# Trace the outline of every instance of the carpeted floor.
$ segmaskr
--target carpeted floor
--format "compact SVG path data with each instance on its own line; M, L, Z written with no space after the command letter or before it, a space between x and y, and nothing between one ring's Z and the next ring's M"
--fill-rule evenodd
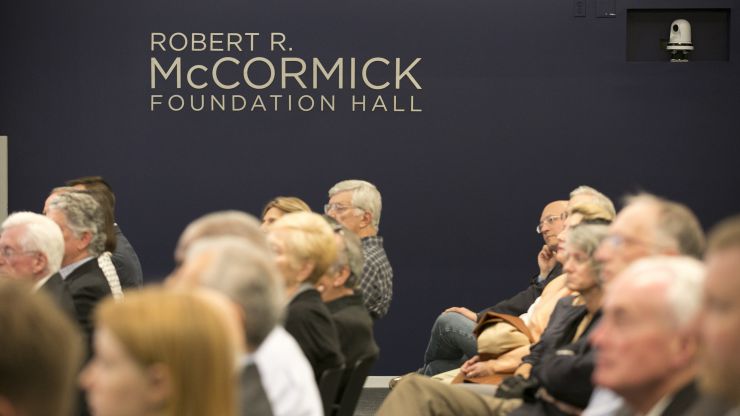
M390 391L387 387L382 388L364 388L354 413L355 416L370 416L375 415L383 401Z

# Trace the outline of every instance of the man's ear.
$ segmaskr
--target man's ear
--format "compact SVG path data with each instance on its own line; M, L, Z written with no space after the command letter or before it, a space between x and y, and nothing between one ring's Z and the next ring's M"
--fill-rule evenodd
M362 228L370 226L372 226L372 215L370 212L362 210L362 214L361 221L361 226Z
M32 265L32 270L34 274L38 274L42 272L47 269L48 261L47 256L43 253L39 252L37 256L34 259Z
M332 283L335 288L344 286L347 280L351 274L351 271L349 267L345 265L336 273L332 281Z
M80 235L78 243L78 249L81 250L86 250L89 246L92 239L92 233L88 231L85 231Z

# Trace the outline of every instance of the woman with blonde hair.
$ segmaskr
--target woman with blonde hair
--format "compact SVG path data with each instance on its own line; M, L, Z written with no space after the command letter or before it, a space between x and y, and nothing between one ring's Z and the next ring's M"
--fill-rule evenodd
M95 356L80 375L80 383L86 391L89 406L94 416L236 416L236 364L233 340L229 334L225 317L206 297L197 292L169 292L159 288L150 288L129 294L122 302L115 302L110 298L101 303L96 311Z
M333 230L319 214L300 212L288 214L276 221L271 227L268 236L268 243L275 255L275 261L284 280L285 293L288 298L285 328L297 341L312 366L317 380L325 370L341 366L344 361L340 348L337 331L329 311L322 301L319 293L314 286L322 275L332 266L337 257L337 242Z
M296 197L278 196L267 203L263 209L261 217L262 221L261 228L266 229L270 226L277 220L286 214L296 212L312 212L310 207L301 199Z

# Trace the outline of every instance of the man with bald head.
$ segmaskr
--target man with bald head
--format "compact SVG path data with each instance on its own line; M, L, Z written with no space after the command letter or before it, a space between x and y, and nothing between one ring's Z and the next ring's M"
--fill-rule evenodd
M479 317L490 311L517 316L525 312L540 294L546 284L561 273L561 266L554 257L557 246L557 236L563 228L563 220L568 201L555 201L545 205L535 231L543 237L544 244L537 257L539 271L539 275L533 278L529 287L516 295L482 311L478 314L464 307L449 308L438 317L433 326L424 359L424 366L417 372L430 376L458 368L466 360L477 354L477 343L473 331ZM400 379L392 379L392 386Z

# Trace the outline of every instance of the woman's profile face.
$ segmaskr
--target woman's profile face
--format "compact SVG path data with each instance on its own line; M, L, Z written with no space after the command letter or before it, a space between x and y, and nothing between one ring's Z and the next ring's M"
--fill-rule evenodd
M125 350L123 345L118 341L110 330L103 327L97 329L94 336L94 345L95 355L80 375L80 384L86 392L87 401L91 412L94 416L142 416L147 415L152 407L148 402L149 396L148 376L145 369L138 364Z
M286 214L281 210L276 207L272 207L266 211L262 219L261 228L266 232L272 224Z
M566 274L566 285L570 290L577 291L584 291L594 287L597 283L595 274L592 265L590 256L582 250L566 245L567 258L563 266L563 270Z

